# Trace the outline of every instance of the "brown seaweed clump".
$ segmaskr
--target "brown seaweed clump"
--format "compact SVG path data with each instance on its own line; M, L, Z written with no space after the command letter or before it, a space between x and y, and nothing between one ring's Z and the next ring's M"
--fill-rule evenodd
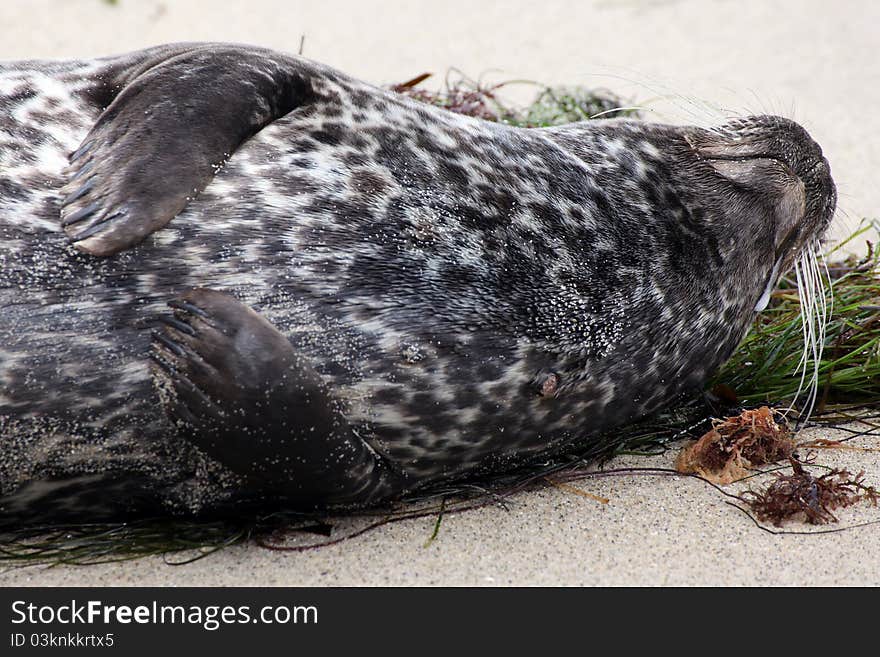
M837 521L834 510L852 505L862 500L868 501L876 507L879 497L876 489L863 483L864 473L853 476L848 470L834 469L818 477L805 470L799 462L790 457L793 474L776 474L776 479L762 491L747 490L739 497L752 511L759 520L781 526L783 520L801 516L810 524L824 524Z
M415 87L431 76L431 73L424 73L408 81L390 86L391 90L427 104L435 105L454 113L461 114L493 122L500 122L506 117L494 93L506 83L501 83L489 86L484 86L479 83L473 83L465 79L447 80L445 91L435 92Z
M638 107L625 107L622 99L607 90L578 87L551 87L539 85L540 91L534 101L526 107L507 107L499 96L499 90L511 84L532 84L523 80L486 84L479 80L472 80L456 69L451 69L446 77L443 90L434 91L418 87L422 82L431 77L432 73L424 73L404 82L387 86L393 91L418 101L439 107L448 111L493 122L501 122L514 126L525 128L550 127L607 115L638 117Z
M712 429L695 442L684 447L677 457L675 467L679 472L697 474L716 484L725 485L747 476L754 467L791 457L795 447L790 430L785 422L777 422L771 409L765 406L757 409L743 411L740 415L714 421Z

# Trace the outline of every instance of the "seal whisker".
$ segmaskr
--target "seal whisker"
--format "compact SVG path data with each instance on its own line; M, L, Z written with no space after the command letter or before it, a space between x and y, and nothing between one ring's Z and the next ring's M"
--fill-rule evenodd
M718 118L717 108L711 106L704 102L676 91L655 77L651 81L647 81L612 73L602 73L595 75L621 80L648 90L659 99L668 101L687 116L689 120L699 127L706 129L714 128Z
M810 341L808 345L812 358L812 369L810 376L807 400L798 419L800 423L807 421L813 409L818 391L819 373L821 362L822 339L821 332L822 325L818 316L821 295L817 293L814 260L811 256L812 252L809 248L802 256L802 268L804 283L808 292L808 301L802 309L807 316L810 329Z
M622 106L608 109L589 116L590 119L596 119L612 113L628 111L633 111L652 112L652 109L644 106L635 105L631 106Z
M805 420L810 417L818 399L820 380L820 372L827 335L827 329L830 318L830 311L825 288L819 262L819 245L814 242L806 252L810 263L810 273L816 301L814 315L817 326L816 336L813 396L809 410L806 414ZM828 294L833 294L833 290L829 288Z
M789 413L797 403L806 382L807 396L802 404L798 419L799 426L808 420L818 399L820 369L826 337L826 333L831 311L826 296L826 291L820 271L818 245L814 243L807 247L795 263L794 267L801 305L800 313L804 348L795 372L800 372L801 378L795 397L785 413ZM829 294L831 294L829 273ZM807 374L810 380L807 384Z
M799 317L801 325L802 342L803 346L800 358L794 370L795 375L800 374L800 379L795 393L790 404L783 414L786 417L795 407L803 390L807 372L807 363L809 356L809 333L808 314L804 311L805 305L805 296L808 294L804 288L801 271L801 265L799 260L795 260L793 267L796 285L801 303Z

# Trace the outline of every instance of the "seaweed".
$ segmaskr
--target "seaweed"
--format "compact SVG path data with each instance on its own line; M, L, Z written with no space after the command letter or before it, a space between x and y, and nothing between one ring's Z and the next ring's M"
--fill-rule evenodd
M787 422L781 413L772 411L767 405L753 410L744 410L741 414L714 421L712 428L698 440L684 447L676 459L676 469L683 473L695 473L715 483L728 484L747 476L755 467L788 458L794 453L795 445Z
M389 85L389 89L418 101L438 107L455 113L493 122L498 122L524 128L548 127L613 115L621 117L638 117L638 108L627 106L623 100L612 92L602 89L590 89L579 86L562 86L552 87L521 80L509 80L488 85L481 80L473 80L457 69L450 69L445 77L443 87L438 90L428 90L419 85L432 77L433 73L423 73L405 82ZM534 101L525 107L516 107L506 104L500 93L504 88L515 84L525 84L539 87Z
M740 499L748 506L759 520L780 527L785 520L802 516L807 523L816 525L837 522L834 510L865 501L876 507L880 495L874 487L864 484L864 472L854 475L846 469L833 469L818 477L811 474L796 458L789 458L793 474L776 473L774 480L763 490L747 490L740 495Z
M817 407L820 411L830 404L860 402L868 404L880 401L880 253L867 241L867 255L834 259L841 247L880 229L880 222L865 220L853 234L826 254L830 283L825 288L826 302L833 310L826 329L826 339L818 369L820 392ZM711 386L722 384L731 389L742 404L775 403L779 404L793 400L800 383L798 367L803 345L801 328L799 291L795 282L788 276L782 278L768 308L759 314L750 332L729 361L713 379ZM806 368L812 371L814 363L810 358Z

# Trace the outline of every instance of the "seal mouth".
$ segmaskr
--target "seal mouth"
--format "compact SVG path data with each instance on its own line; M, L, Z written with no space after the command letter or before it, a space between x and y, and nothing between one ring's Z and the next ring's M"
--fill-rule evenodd
M776 286L782 264L782 258L777 258L771 271L765 283L765 286L761 296L754 307L754 312L761 312L766 309L769 304L772 292Z
M803 231L800 231L796 228L791 228L775 249L775 259L779 264L787 259L793 260L798 250L798 239Z
M765 286L761 296L753 309L757 312L763 311L768 305L773 289L776 287L780 274L790 268L800 249L796 248L796 244L799 234L795 229L791 229L776 249L774 255L774 264L765 282Z

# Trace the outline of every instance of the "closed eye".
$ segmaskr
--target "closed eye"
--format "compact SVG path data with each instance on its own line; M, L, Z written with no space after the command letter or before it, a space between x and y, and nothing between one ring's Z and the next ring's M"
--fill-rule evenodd
M771 160L777 163L792 177L799 178L792 168L782 159L778 156L760 153L753 153L746 155L719 155L703 156L706 160L725 161L746 162L757 159Z

